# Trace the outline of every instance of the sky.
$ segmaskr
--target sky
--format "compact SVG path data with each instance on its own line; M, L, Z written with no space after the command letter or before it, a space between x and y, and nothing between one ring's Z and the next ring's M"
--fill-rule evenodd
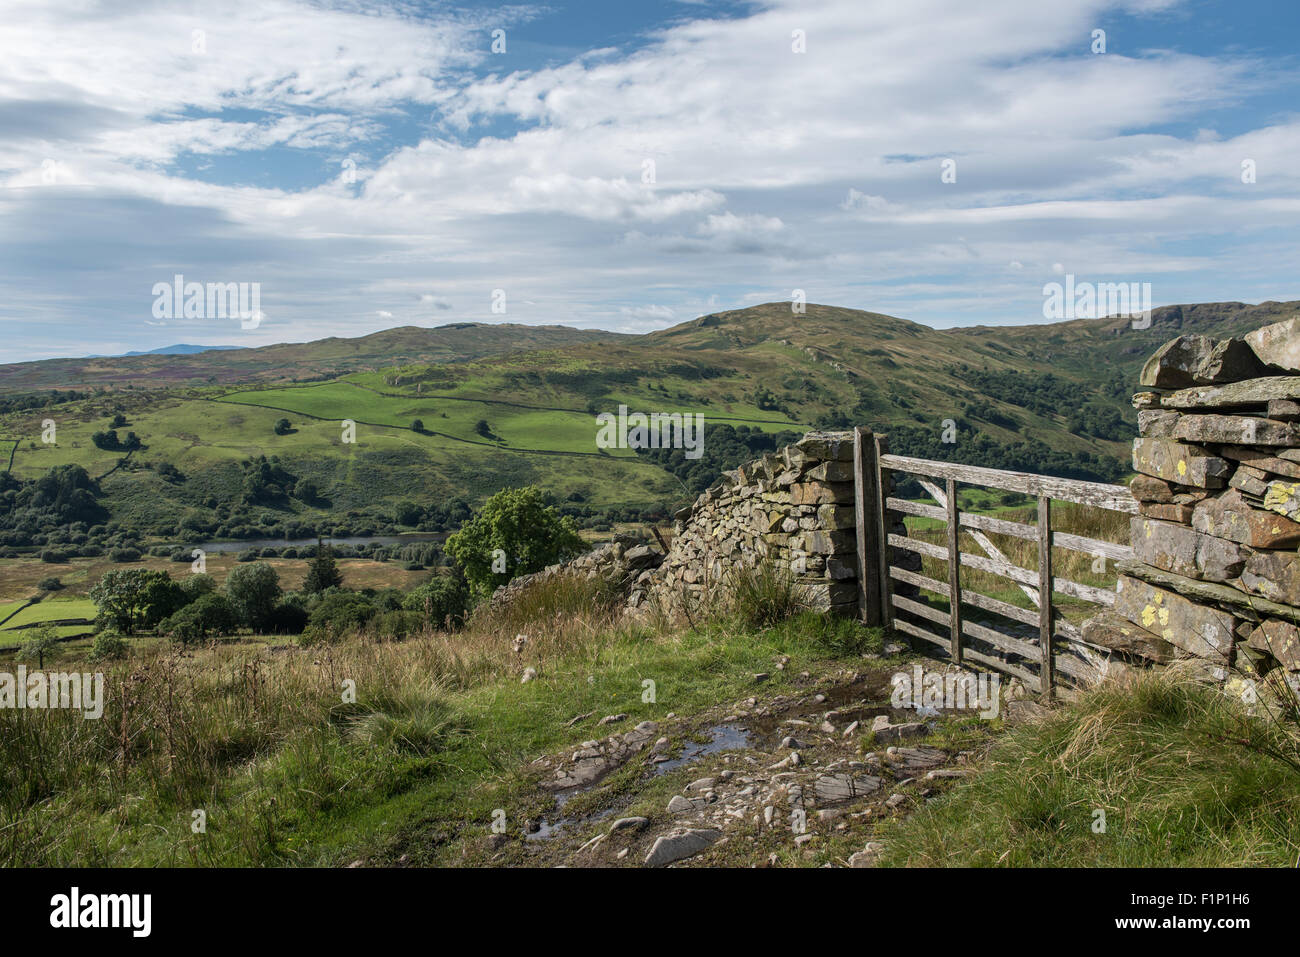
M887 313L938 327L1041 323L1047 282L1149 282L1153 304L1300 299L1300 12L1295 0L765 0L758 2L425 3L412 0L180 0L0 0L0 362L144 350L180 342L248 346L465 321L547 323L644 333L725 309L794 298ZM179 275L186 284L248 283L260 309L251 321L168 307L160 291Z

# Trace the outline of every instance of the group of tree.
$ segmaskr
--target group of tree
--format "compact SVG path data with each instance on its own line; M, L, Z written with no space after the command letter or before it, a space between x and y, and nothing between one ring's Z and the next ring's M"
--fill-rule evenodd
M35 479L19 480L7 472L0 473L0 532L10 532L14 534L0 536L14 544L28 544L38 536L58 527L78 523L93 525L107 521L108 513L98 501L102 490L81 465L59 465Z
M102 450L130 452L143 448L141 441L134 431L127 432L125 439L120 438L115 428L104 431L94 432L91 437L93 445Z

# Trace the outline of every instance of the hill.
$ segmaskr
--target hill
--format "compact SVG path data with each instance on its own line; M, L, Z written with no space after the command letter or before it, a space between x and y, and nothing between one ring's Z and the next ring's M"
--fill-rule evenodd
M884 314L813 304L795 315L787 301L709 315L640 337L552 327L462 324L430 329L403 327L363 337L193 355L37 362L0 368L0 434L13 461L8 498L56 466L80 465L98 482L98 500L124 535L155 536L165 541L310 535L316 527L354 533L452 529L473 505L503 487L537 483L588 527L665 518L728 468L788 441L806 428L862 425L888 432L894 452L1106 481L1122 479L1136 422L1129 402L1143 360L1179 331L1231 336L1300 312L1300 303L1224 303L1161 307L1145 330L1119 319L939 330ZM597 448L595 415L620 409L704 415L705 444L698 458L676 449ZM10 513L0 546L36 542L38 525ZM56 383L74 391L14 393L19 383ZM57 442L41 441L45 421L57 423ZM344 422L355 423L355 441L349 441Z
M597 330L582 330L561 326L530 326L515 324L456 323L432 328L410 326L398 327L356 338L331 337L304 343L285 343L259 347L191 347L207 351L178 353L158 351L114 357L62 358L0 365L0 394L55 388L85 388L95 386L146 387L312 380L403 362L451 362L522 349L548 348L573 343L621 339L623 335Z

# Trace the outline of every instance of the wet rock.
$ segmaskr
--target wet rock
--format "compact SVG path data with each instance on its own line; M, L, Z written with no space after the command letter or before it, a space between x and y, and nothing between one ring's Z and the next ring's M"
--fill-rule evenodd
M707 849L721 838L722 832L717 829L676 829L656 839L644 862L647 867L661 867L691 857Z

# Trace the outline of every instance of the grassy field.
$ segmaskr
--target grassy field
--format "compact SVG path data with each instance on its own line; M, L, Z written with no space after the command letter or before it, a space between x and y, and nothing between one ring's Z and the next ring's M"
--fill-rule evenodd
M156 643L140 646L131 660L106 667L107 721L86 721L63 712L0 712L0 863L29 865L296 865L489 863L492 816L499 808L512 824L505 860L534 861L516 827L548 810L530 762L539 755L571 750L594 732L574 716L621 713L626 723L711 712L752 694L769 701L864 664L857 651L879 646L879 636L807 614L760 629L724 615L685 632L616 620L599 585L560 580L454 634L430 632L398 644L355 639L308 650L251 639L178 653ZM886 864L966 863L979 865L1288 864L1300 846L1300 799L1292 770L1241 741L1287 746L1286 737L1207 688L1146 683L1138 688L1109 687L1028 726L944 724L929 745L972 755L972 775L910 815L824 829L822 841L800 855L784 840L778 863L804 867L837 862L868 839L886 842ZM633 810L668 825L662 805L694 772L648 777L630 766L601 787ZM743 840L721 853L725 864L752 865ZM1100 837L1089 827L1095 807L1106 808L1112 826ZM599 811L595 793L565 807L577 815ZM510 645L522 630L530 637L522 657ZM646 677L658 684L654 702L641 696ZM858 734L857 754L875 749L869 735ZM518 681L524 665L538 669L537 681ZM356 701L344 700L345 680L355 683ZM201 809L207 831L190 828ZM772 672L758 689L752 676Z
M1295 867L1300 854L1300 767L1289 763L1300 757L1300 737L1295 726L1245 714L1234 700L1195 682L1150 675L1138 681L1105 685L1038 724L1012 730L994 744L979 774L960 783L946 798L886 827L881 836L886 847L882 863L893 865L979 867Z

